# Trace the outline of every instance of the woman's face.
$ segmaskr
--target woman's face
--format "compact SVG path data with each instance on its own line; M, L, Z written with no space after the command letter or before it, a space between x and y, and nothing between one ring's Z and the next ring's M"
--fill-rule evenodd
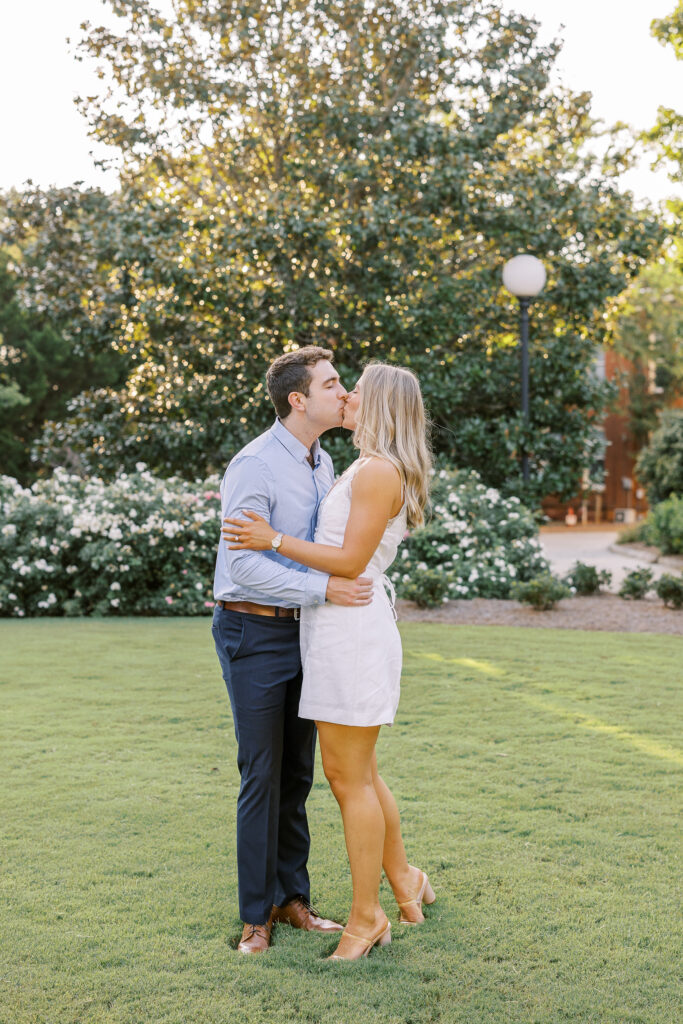
M356 384L353 390L346 395L342 423L342 427L348 430L354 430L356 426L358 412L360 404L360 395L361 381L359 380Z

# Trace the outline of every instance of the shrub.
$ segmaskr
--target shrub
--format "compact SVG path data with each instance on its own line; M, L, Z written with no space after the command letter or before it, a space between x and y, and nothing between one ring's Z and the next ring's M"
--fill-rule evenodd
M12 478L0 477L0 501L3 524L0 533L0 616L69 615L204 615L213 607L212 584L216 548L220 535L219 477L192 484L178 478L163 480L152 475L141 463L133 474L121 473L110 483L97 478L84 480L58 469L51 478L24 489ZM435 475L433 490L434 515L428 526L409 535L390 574L399 595L433 606L448 597L507 597L514 579L527 579L548 567L540 552L535 520L516 498L502 499L497 491L483 486L477 474L442 471Z
M652 587L652 583L654 576L652 569L642 568L634 570L627 574L622 583L619 590L619 596L625 599L632 599L636 600L644 598Z
M655 590L659 598L669 607L679 609L683 607L683 575L677 577L671 574L663 574L655 585Z
M683 495L671 497L659 503L650 511L648 534L652 537L652 542L665 554L683 554Z
M577 561L564 578L564 582L580 596L588 596L598 593L601 587L608 587L612 581L612 574L606 570L599 571L593 566Z
M554 607L558 601L571 595L571 590L560 580L548 573L544 573L526 582L516 582L511 589L513 598L523 603L529 604L536 610L548 610Z
M650 504L655 505L674 495L683 496L683 409L669 409L662 412L659 427L653 434L649 444L640 453L636 466L636 475L646 488Z
M402 596L406 599L414 601L421 608L436 607L448 599L449 583L446 576L434 569L417 570L413 575L408 583L402 587Z
M134 474L122 473L109 484L97 479L84 480L57 469L53 476L24 490L14 479L0 476L0 498L4 524L0 530L0 615L20 617L38 615L193 615L206 613L213 605L212 584L216 547L220 533L220 506L217 476L192 486L175 478L163 480L154 477L139 463Z
M637 523L627 527L619 532L616 542L618 544L629 544L634 543L653 544L650 532L650 524L648 518L644 518Z
M444 598L509 598L511 585L518 579L527 580L549 568L542 555L536 522L531 512L515 497L503 498L497 490L485 486L476 472L441 469L434 476L431 492L432 510L426 525L407 536L389 573L399 597L414 599L425 573L434 573L443 580ZM431 575L426 579L430 591L438 592Z

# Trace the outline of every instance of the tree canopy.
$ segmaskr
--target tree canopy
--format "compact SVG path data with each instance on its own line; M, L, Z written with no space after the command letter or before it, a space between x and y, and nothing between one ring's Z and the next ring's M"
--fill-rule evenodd
M645 269L625 294L614 330L614 348L631 362L633 370L628 379L629 400L628 411L632 432L638 449L642 446L657 427L659 413L683 394L683 274L674 261L669 259L653 264Z
M288 346L311 342L329 345L349 386L369 357L404 363L418 371L435 427L435 445L452 463L478 468L490 484L521 493L517 459L522 441L532 457L531 497L572 492L593 451L593 423L604 407L606 391L589 372L595 347L606 338L605 306L656 252L664 233L660 223L618 188L619 156L611 151L603 163L590 153L596 130L587 95L547 87L558 46L539 46L535 21L502 12L496 2L416 0L272 0L232 2L177 0L168 15L143 0L108 0L122 21L119 32L86 24L80 56L97 60L109 89L80 102L94 137L111 145L121 168L121 192L111 197L89 190L29 191L10 204L9 232L24 254L17 276L27 306L44 304L63 331L89 352L112 348L130 362L124 386L85 391L65 418L48 426L41 450L47 460L67 447L100 473L142 460L158 471L197 475L218 467L273 416L262 387L267 363ZM524 438L519 406L516 302L501 289L503 262L521 250L542 257L550 275L545 293L532 308L531 429Z

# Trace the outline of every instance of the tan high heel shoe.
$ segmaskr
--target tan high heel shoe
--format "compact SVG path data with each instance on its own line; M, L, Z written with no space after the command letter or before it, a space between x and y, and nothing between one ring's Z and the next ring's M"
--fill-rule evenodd
M385 946L391 943L391 925L388 918L377 933L371 937L354 935L345 929L340 940L340 944L344 936L359 942L366 943L361 952L351 957L346 956L335 953L325 959L329 961L343 961L352 962L364 957L368 957L370 950L375 946Z
M423 923L425 919L422 910L422 903L429 905L434 903L436 897L425 872L420 871L421 879L416 895L412 898L405 900L396 900L400 911L399 920L399 924L415 925ZM412 907L417 915L417 920L412 920L406 916L406 912L409 912Z

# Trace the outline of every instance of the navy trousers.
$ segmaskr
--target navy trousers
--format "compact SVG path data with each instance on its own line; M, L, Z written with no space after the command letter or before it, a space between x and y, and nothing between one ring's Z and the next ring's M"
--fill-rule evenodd
M273 904L281 906L297 895L310 899L310 886L307 868L310 840L305 804L312 785L316 734L315 723L297 717L302 678L299 642L299 623L290 618L266 617L235 612L215 606L212 631L232 709L238 749L237 759L241 782L237 806L237 859L240 917L245 923L262 924L269 918Z

